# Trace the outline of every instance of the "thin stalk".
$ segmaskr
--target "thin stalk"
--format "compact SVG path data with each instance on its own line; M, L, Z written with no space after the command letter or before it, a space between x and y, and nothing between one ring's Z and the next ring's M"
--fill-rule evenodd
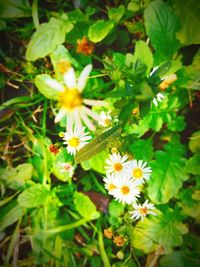
M88 222L88 218L83 218L78 221L70 224L69 224L62 226L60 226L56 228L47 230L46 233L54 234L64 231L75 228L84 224L87 222Z
M42 135L45 136L46 136L46 122L47 108L47 99L44 99L43 115L42 118Z
M101 230L98 230L98 238L99 248L103 262L105 267L111 267L108 257L106 253L103 240L103 236Z
M38 28L40 24L39 25L38 10L38 0L33 0L32 7L32 16L34 25L37 30Z

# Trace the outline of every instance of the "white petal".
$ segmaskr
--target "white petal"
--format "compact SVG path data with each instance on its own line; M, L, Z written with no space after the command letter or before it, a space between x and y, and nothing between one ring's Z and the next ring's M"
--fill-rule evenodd
M61 108L57 114L54 121L56 123L60 121L66 114L66 110L62 108Z
M92 65L90 64L86 66L82 71L79 77L78 81L77 88L79 91L80 92L82 92L86 84L86 82L92 69Z
M80 129L83 127L81 120L80 114L81 110L81 108L76 108L74 111L74 118L75 126Z
M88 128L92 131L96 130L95 129L95 127L91 122L89 118L88 118L84 112L81 112L80 114L83 121Z
M157 99L155 97L153 100L154 105L157 107L158 105Z
M95 120L97 121L100 120L100 116L90 109L86 107L83 107L84 113L85 113L91 117Z
M106 101L96 100L88 99L84 99L83 101L86 105L91 106L106 106L109 104L105 102Z
M75 73L73 68L70 68L64 75L64 80L66 85L68 89L72 89L76 88L76 78Z
M44 82L51 88L57 91L62 92L65 90L64 86L56 80L51 78L48 79Z
M67 132L68 132L73 129L73 125L74 119L73 112L67 112L67 127L66 128Z

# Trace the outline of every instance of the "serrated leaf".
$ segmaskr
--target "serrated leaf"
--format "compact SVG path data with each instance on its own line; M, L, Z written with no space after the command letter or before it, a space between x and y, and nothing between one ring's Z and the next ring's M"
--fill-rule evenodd
M25 184L27 180L31 179L33 170L33 166L29 163L23 163L14 168L12 167L8 167L5 169L3 171L0 176L0 180L2 180L6 183L9 188L16 189L22 188Z
M153 139L149 138L145 140L142 140L142 139L134 141L133 143L129 145L129 148L135 159L139 160L141 159L146 162L150 161L152 159L153 155L153 147L152 140Z
M148 186L148 194L153 203L157 203L159 204L163 203L167 203L171 198L175 196L181 187L183 182L189 178L184 170L184 164L183 155L184 147L178 142L172 142L164 146L165 150L156 152L155 155L156 156L155 161L151 163L152 171L152 176L149 181Z
M73 25L70 21L66 21L52 17L48 23L43 23L41 24L33 35L29 44L28 45L26 52L26 59L29 61L34 61L38 59L38 58L42 58L53 52L56 48L60 44L64 43L66 33L70 31L73 27Z
M200 154L197 154L195 155L188 160L185 167L185 170L190 173L195 175L196 174L200 174Z
M88 34L89 39L93 42L96 43L101 41L107 36L114 26L114 23L111 21L97 20L99 21L95 22L92 26L90 26Z
M200 131L196 131L198 132L194 132L190 138L189 145L190 152L191 151L194 153L200 153Z
M79 192L75 192L74 197L74 202L76 210L80 213L82 217L87 218L90 220L96 219L100 216L99 212L97 212L95 204L91 201L89 197L84 194Z
M108 13L109 19L113 20L112 19L116 22L119 22L123 15L125 11L125 9L123 5L118 6L120 7L114 8L110 8L108 11Z
M148 5L144 12L145 24L146 29L148 37L149 37L151 42L157 53L157 60L161 62L164 59L170 59L179 47L179 43L176 37L176 33L179 28L178 19L174 14L169 6L164 2L160 0L155 0Z
M182 244L182 235L187 233L188 229L180 220L178 212L173 210L166 207L163 212L158 212L157 216L153 216L153 215L149 218L145 218L144 221L141 221L136 224L136 227L133 228L132 241L132 245L136 248L141 250L147 253L154 251L157 245L162 245L168 252L173 247L178 246Z
M25 190L19 195L17 199L19 204L21 207L30 208L37 207L44 204L45 201L49 193L49 192L46 187L40 184L36 184Z
M200 24L200 16L199 18L200 10L200 2L195 0L188 0L184 1L184 5L181 0L177 0L172 3L174 7L175 12L178 16L180 20L182 26L179 32L177 32L177 37L181 42L182 44L186 45L195 44L199 44L200 42L200 36L199 32Z
M86 145L79 151L77 153L75 156L75 161L78 163L89 159L94 156L105 148L109 142L120 135L120 128L121 124L117 125L93 139L90 143Z

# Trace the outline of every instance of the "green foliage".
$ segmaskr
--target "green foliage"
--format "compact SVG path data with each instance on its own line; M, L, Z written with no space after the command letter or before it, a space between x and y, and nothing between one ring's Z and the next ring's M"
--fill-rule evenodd
M181 23L181 27L180 31L177 32L177 37L181 42L183 45L198 44L200 43L199 31L200 23L199 13L200 11L200 3L194 0L186 0L183 5L182 1L181 0L177 0L173 2L173 6L176 14L177 14L179 18Z
M176 196L177 192L181 188L182 184L188 177L183 168L184 164L184 160L183 158L184 154L184 150L182 145L178 142L172 143L165 145L165 151L156 151L155 156L156 156L156 160L152 162L151 166L152 166L153 173L148 186L148 194L151 200L155 203L161 204L162 203L167 203L172 197Z
M165 59L170 59L176 51L179 46L179 42L176 38L176 32L178 31L179 27L178 19L174 14L171 9L167 4L160 0L155 0L148 5L144 13L145 22L146 30L151 42L157 53L156 60L160 62Z
M114 26L114 23L111 21L109 21L99 20L91 26L90 26L89 30L88 35L89 38L92 42L97 43L101 41L107 36Z
M11 0L4 2L5 1L1 1L0 12L0 17L3 18L17 18L26 17L31 15L31 11L30 6L28 2L29 1L23 0Z
M125 9L123 5L118 6L120 7L114 8L110 8L108 11L108 15L110 20L114 20L116 23L120 21L120 20L123 16L125 11Z
M199 153L200 151L200 131L196 131L198 132L193 133L191 137L190 136L189 147L190 151L192 151L194 153Z
M76 209L81 215L83 217L89 219L87 220L92 220L96 219L100 216L99 211L98 213L94 204L90 199L90 198L82 193L78 192L76 192L74 196L74 202Z
M147 253L151 252L151 251L155 250L156 246L162 246L166 251L170 251L172 247L178 246L182 244L182 235L187 233L188 229L181 221L180 214L179 216L178 211L173 210L169 208L164 207L162 212L158 212L157 216L151 217L152 218L147 218L143 221L138 222L135 228L133 228L132 239L133 245L138 249L142 250Z
M187 172L191 173L192 174L200 174L200 164L199 166L200 160L200 154L197 154L195 155L188 160L186 165L185 167Z
M28 46L26 53L26 59L30 61L34 61L40 58L42 58L48 55L54 51L57 47L59 45L63 43L64 42L66 33L70 31L73 27L73 24L69 21L58 19L52 17L48 23L44 23L40 25L32 37L32 38Z

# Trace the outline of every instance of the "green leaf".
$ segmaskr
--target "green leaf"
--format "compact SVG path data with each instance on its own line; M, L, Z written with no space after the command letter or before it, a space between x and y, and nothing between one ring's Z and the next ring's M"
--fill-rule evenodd
M142 159L142 160L147 162L151 160L153 156L153 147L152 140L153 139L149 138L145 140L139 139L141 140L137 140L132 143L130 143L129 148L135 159L139 160Z
M50 75L46 74L39 74L41 75L37 75L35 79L35 84L38 89L45 97L49 99L56 100L58 99L59 91L55 89L52 89L52 87L48 86L47 81L52 81L54 80Z
M185 128L186 127L185 118L185 117L181 115L179 116L174 120L169 122L168 127L169 130L174 131L183 131Z
M3 18L19 18L24 17L31 16L31 9L29 4L28 1L24 0L9 0L5 1L1 1L0 10L0 17Z
M182 26L180 30L177 34L177 37L183 45L198 44L200 44L200 36L199 32L200 24L200 15L199 17L200 11L200 2L195 0L188 0L184 1L184 5L181 0L177 0L172 2L175 12L179 18L181 25Z
M96 207L92 201L91 202L90 198L82 193L78 192L75 192L74 198L74 202L76 210L80 213L82 217L87 218L90 220L97 219L100 215L98 211L97 213Z
M177 211L173 211L173 210L166 207L163 212L157 212L157 216L151 216L137 223L133 229L132 238L132 245L136 248L141 250L147 253L151 252L155 250L157 245L163 246L166 251L170 251L171 248L178 246L182 244L182 235L187 233L188 229L181 221L180 216Z
M26 59L30 61L34 61L40 58L42 58L53 52L56 48L60 44L64 43L66 33L70 31L73 27L73 25L71 22L62 20L55 18L52 17L48 23L45 23L41 24L33 35L26 51Z
M0 232L1 232L7 227L11 225L17 221L22 217L23 213L23 211L21 207L17 204L15 204L15 206L10 209L9 210L7 213L2 216L2 215L1 213L0 224Z
M3 170L2 174L0 176L0 180L2 180L6 183L9 188L14 189L18 189L24 187L27 180L31 179L33 170L33 166L32 165L28 163L23 163L25 164L21 164L14 168L12 167L7 167L7 168Z
M171 142L165 146L163 151L158 151L155 153L156 157L155 161L151 163L152 171L152 176L149 181L148 188L148 194L152 202L160 204L163 203L167 203L171 198L175 196L181 187L183 183L188 177L183 168L184 164L183 156L184 152L184 147L177 141L175 142Z
M94 156L105 148L109 142L120 135L120 125L121 124L117 125L112 128L101 134L95 138L88 144L86 145L79 151L77 153L75 156L75 161L78 163L89 159Z
M140 59L142 63L146 65L147 67L146 74L150 74L149 73L153 65L153 56L151 51L147 44L143 41L141 40L137 42L136 41L134 57L134 62L136 62L136 60Z
M109 213L111 217L118 217L122 215L124 211L124 205L121 203L117 201L113 200L109 203L108 211L109 209Z
M164 2L160 0L155 0L149 4L144 12L145 23L147 34L151 42L157 53L157 57L160 62L165 59L170 59L177 50L179 46L179 42L176 38L176 33L179 28L178 21L176 17L169 6Z
M99 21L95 22L92 26L90 26L88 34L89 39L93 42L96 43L101 41L107 36L114 26L114 23L111 21L97 20Z
M17 199L19 204L21 207L30 208L37 207L44 204L45 201L49 193L49 192L46 187L40 184L36 184L25 190L19 195Z
M197 154L195 155L188 160L185 167L185 170L190 173L195 175L196 174L200 174L200 154Z
M108 151L104 150L98 153L98 154L91 158L90 159L89 161L92 169L102 174L105 174L105 161L108 156Z
M118 6L120 7L114 8L110 8L108 11L108 16L110 20L114 20L116 23L119 22L123 15L125 11L125 9L123 5Z
M198 132L194 132L190 138L189 145L190 152L191 151L194 153L200 153L200 131L196 131Z

